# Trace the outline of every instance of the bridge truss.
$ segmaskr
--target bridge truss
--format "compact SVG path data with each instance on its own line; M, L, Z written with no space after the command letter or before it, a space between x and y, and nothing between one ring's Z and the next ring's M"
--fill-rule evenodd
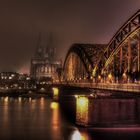
M92 44L76 44L72 45L67 54L64 65L64 76L66 80L87 79L93 79L98 82L112 82L110 83L119 82L137 82L140 78L140 11L138 11L128 20L125 23L116 33L107 45L96 44L90 45Z
M89 79L91 78L93 74L93 70L99 58L98 57L104 52L105 48L106 45L100 44L73 44L70 48L67 54L64 64L64 79L68 80L69 81L85 79Z

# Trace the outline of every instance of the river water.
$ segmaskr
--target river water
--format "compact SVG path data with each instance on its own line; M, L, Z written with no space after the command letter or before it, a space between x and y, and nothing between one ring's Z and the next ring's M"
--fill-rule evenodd
M63 115L60 110L59 104L55 102L54 103L51 99L41 98L35 99L29 98L25 98L17 97L19 98L5 97L0 97L0 140L6 140L4 139L15 140L15 139L22 140L55 140L92 140L117 139L121 140L126 139L124 140L129 139L133 140L138 139L137 136L139 136L140 132L139 128L137 128L129 129L125 128L117 129L108 128L108 129L104 128L98 129L93 130L93 129L80 128L69 122Z

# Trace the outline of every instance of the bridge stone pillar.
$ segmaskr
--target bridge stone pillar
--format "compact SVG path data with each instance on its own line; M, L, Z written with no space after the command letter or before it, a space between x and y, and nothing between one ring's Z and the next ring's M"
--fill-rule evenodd
M139 35L138 39L139 37L138 42L138 72L140 72L140 29L139 31Z
M54 94L52 96L54 101L58 101L59 95L59 88L58 87L54 87L52 88L53 92L52 94Z
M121 45L120 52L120 73L122 73L122 65L123 55L122 51L122 47Z
M133 98L129 99L125 98L126 99L114 98L110 97L110 95L107 96L106 94L100 93L104 95L99 96L101 97L96 97L98 96L94 94L86 96L81 96L79 95L76 100L76 122L78 125L87 126L106 126L125 125L132 125L137 123L139 111L138 110L139 101L136 105L136 100Z
M131 72L131 39L129 37L128 42L128 72Z
M76 123L82 125L87 125L88 124L88 120L89 108L89 101L88 97L84 96L78 96L76 99Z

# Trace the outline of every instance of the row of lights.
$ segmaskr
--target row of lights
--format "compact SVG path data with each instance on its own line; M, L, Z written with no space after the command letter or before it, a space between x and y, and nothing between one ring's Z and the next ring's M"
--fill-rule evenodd
M85 77L83 78L79 77L81 78L70 79L70 81L81 80L86 80L88 78ZM110 80L113 80L113 77L111 73L109 73L107 77L109 81ZM124 78L122 79L126 79L127 77L126 73L123 73L122 77ZM102 79L101 75L98 75L98 80L101 80ZM92 81L94 79L92 75L90 78ZM129 79L128 78L128 80L129 80Z
M88 97L97 98L97 94L92 93L88 95L74 95L74 96L76 99L82 97Z
M85 80L89 78L85 77L82 77L84 78L78 77L80 78L72 78L68 80L70 81L81 80ZM107 77L109 80L112 80L113 78L112 74L110 72ZM123 73L122 77L125 79L126 77L127 79L127 77L126 73ZM101 80L101 75L98 75L98 80ZM95 78L92 76L90 76L91 81L93 79Z

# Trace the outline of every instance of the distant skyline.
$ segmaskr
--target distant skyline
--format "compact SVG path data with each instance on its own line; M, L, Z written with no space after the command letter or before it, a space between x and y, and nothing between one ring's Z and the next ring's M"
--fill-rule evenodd
M28 73L30 68L30 59L34 56L36 49L38 37L40 32L42 33L42 44L47 46L48 40L48 34L52 32L53 41L53 45L57 50L57 59L64 59L68 49L74 43L102 43L100 44L108 43L109 41L116 32L124 23L124 22L138 10L140 9L140 1L138 0L100 0L72 0L68 1L64 0L2 0L0 6L0 71L14 71L22 73Z

